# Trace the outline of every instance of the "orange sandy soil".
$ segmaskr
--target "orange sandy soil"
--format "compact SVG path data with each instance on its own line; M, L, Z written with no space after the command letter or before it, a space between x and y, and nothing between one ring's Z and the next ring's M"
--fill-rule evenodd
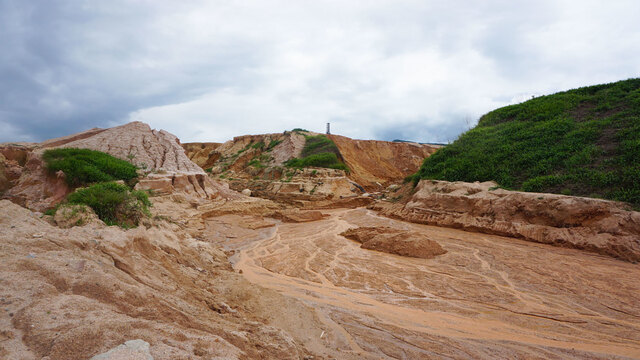
M246 216L230 215L207 219L204 235L207 240L236 252L231 258L234 267L250 282L302 301L312 308L322 324L311 350L323 354L322 346L343 359L494 358L558 359L577 358L640 358L640 266L606 257L577 250L560 248L503 237L409 223L380 217L370 210L362 209L322 211L331 216L319 221L304 223L286 223ZM448 253L430 259L404 257L360 248L360 244L337 235L348 229L363 226L386 226L399 229L419 231L441 245Z

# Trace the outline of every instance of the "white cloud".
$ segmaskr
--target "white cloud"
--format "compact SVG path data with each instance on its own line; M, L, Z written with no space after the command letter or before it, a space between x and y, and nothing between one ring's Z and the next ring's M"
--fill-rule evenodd
M215 1L179 1L77 3L69 0L38 17L24 15L37 10L12 11L21 20L0 22L15 25L9 32L22 40L11 46L22 49L15 58L0 55L0 71L9 64L20 64L22 75L6 85L26 89L0 105L15 113L26 113L21 130L38 138L57 129L66 133L83 130L77 127L105 126L138 119L173 132L184 141L223 141L247 133L279 132L296 126L321 131L329 120L335 132L358 138L410 137L422 141L445 141L466 128L466 121L493 109L538 94L639 76L640 31L635 14L640 13L640 3L633 1L540 1L531 3L503 1L328 1L302 2L280 1ZM49 35L47 43L31 43L22 23L29 22L38 36ZM13 7L21 8L21 2L14 0ZM27 105L37 103L33 110Z

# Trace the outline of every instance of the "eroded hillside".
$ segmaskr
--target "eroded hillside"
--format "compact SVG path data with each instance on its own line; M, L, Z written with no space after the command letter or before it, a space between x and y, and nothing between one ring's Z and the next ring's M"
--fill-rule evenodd
M125 355L148 359L427 359L510 358L581 359L640 358L639 306L640 214L616 202L559 195L514 192L498 188L495 183L453 183L423 180L414 189L411 184L389 186L378 197L364 196L366 181L380 188L404 175L405 170L373 164L418 164L423 146L354 140L304 132L238 137L224 144L194 144L187 157L175 136L139 123L108 129L95 129L38 144L3 144L0 148L0 184L7 189L0 204L0 359L122 359ZM56 153L94 156L96 164L113 169L124 160L139 165L107 186L146 198L151 205L138 221L107 227L90 205L64 203L97 185L69 181L78 168L50 171L43 151L61 147ZM337 168L286 166L294 164L319 163ZM213 161L208 174L190 159L203 164ZM74 147L103 151L99 153L65 149Z

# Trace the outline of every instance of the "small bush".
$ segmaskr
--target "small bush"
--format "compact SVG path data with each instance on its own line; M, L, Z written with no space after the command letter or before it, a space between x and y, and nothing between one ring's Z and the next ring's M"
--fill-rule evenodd
M261 141L260 141L256 143L252 145L251 144L251 148L256 149L263 149L265 147L265 143Z
M267 147L267 150L272 150L273 148L281 143L282 143L283 140L272 140Z
M338 169L342 170L349 171L346 165L338 161L336 154L332 153L321 153L312 155L302 158L294 158L287 161L285 165L289 167L301 168L308 167L320 167Z
M150 215L148 208L151 204L145 191L131 191L127 186L115 183L99 183L86 188L82 188L69 195L67 199L68 203L73 204L83 204L91 207L101 220L108 225L117 225L123 227L128 227L137 226L142 218L146 215Z
M94 150L70 148L62 148L56 149L46 150L43 155L43 159L49 172L64 171L67 184L73 187L81 186L92 183L119 180L124 180L131 185L138 176L136 166L126 161L114 157L108 154Z

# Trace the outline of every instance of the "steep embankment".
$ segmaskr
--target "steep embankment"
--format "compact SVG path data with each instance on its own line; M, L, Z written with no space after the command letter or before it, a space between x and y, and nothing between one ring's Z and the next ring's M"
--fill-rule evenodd
M589 251L633 262L640 262L640 212L629 211L624 208L624 204L605 200L550 194L518 192L499 189L494 182L476 183L451 182L428 180L421 180L414 193L405 204L378 203L374 207L383 214L395 218L418 223L464 229L464 230L519 238L529 241Z
M398 181L415 172L423 161L437 150L439 146L414 143L379 141L373 140L357 140L337 135L329 135L330 139L336 144L343 160L350 170L350 178L367 189L378 189Z
M640 79L632 79L609 84L586 87L532 99L523 103L498 109L483 116L476 127L460 136L454 143L440 150L426 160L415 178L473 182L493 180L503 187L527 191L559 193L602 198L629 202L640 207L640 118Z

